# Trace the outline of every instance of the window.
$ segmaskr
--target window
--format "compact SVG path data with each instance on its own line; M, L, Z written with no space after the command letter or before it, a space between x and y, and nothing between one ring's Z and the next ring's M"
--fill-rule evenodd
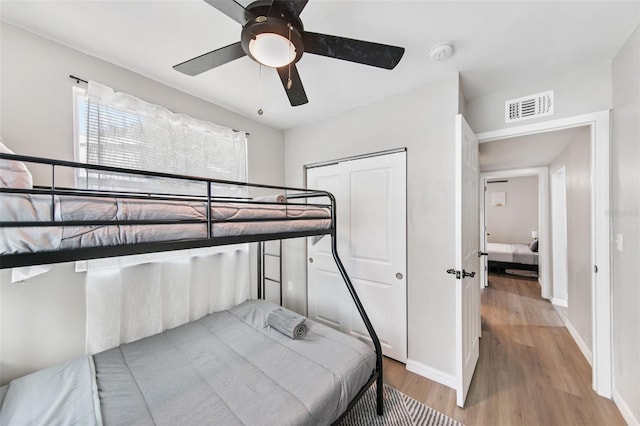
M208 122L172 112L163 107L151 104L126 94L116 92L105 86L90 81L88 90L74 88L75 153L77 161L100 165L236 181L246 181L247 171L246 134ZM206 185L188 180L176 180L136 177L112 173L90 171L80 173L76 178L78 187L123 191L134 190L176 194L206 194ZM244 187L217 185L212 189L215 196L244 196Z

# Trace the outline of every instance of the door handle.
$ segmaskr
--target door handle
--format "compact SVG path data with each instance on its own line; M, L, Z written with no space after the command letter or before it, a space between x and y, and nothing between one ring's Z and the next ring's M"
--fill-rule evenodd
M486 252L478 251L478 257L484 256L488 256L488 253Z
M476 273L472 271L473 272L468 272L463 269L462 272L462 277L469 277L473 278L474 277Z
M447 274L451 274L456 276L456 279L460 279L460 271L455 270L454 268L449 268L451 269L447 269L446 272Z

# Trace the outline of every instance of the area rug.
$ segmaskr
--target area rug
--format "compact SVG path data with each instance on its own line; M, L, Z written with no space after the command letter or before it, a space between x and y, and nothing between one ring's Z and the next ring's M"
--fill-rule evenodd
M384 385L384 416L378 416L376 412L375 383L369 389L341 422L340 426L430 426L463 426L461 423L415 400L390 386Z

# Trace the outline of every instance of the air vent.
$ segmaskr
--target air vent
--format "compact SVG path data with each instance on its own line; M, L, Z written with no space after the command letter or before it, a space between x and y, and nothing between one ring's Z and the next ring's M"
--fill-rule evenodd
M507 123L530 119L554 114L554 90L549 91L523 97L511 100L505 102L505 121Z

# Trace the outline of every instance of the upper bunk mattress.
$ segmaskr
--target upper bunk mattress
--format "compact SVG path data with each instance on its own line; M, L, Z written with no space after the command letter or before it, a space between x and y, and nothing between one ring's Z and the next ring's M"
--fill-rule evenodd
M207 238L207 203L195 201L164 201L149 199L105 198L74 196L55 196L52 215L52 196L21 194L1 194L0 222L51 221L53 216L56 221L171 221L167 224L60 226L11 228L13 227L0 227L0 254L22 253L155 242L180 241ZM301 232L331 229L330 212L327 208L297 204L268 203L212 202L211 215L213 237L231 237L245 235L259 235L289 232ZM184 223L184 221L200 221L200 223Z

